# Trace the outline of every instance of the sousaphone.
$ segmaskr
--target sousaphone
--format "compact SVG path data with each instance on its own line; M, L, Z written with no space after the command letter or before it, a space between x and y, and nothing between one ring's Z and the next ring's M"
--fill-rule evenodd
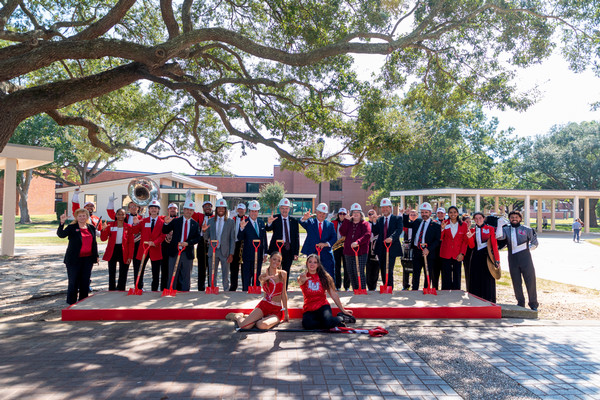
M132 202L142 207L148 206L152 200L160 198L160 189L158 184L153 180L149 178L136 178L131 181L128 186L128 194Z

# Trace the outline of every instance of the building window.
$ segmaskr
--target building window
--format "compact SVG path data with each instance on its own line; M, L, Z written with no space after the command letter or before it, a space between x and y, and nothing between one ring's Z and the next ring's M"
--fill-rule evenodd
M261 185L258 183L248 183L247 181L246 186L246 193L258 193L260 190L259 186Z
M95 195L89 194L85 194L84 199L84 204L88 202L91 202L95 204L96 206L96 202L97 196Z
M179 183L178 186L179 188L183 188L184 186L184 184L183 183Z
M177 188L177 183L176 181L172 181L171 183L171 187L173 188Z
M342 180L343 179L339 178L338 179L330 181L330 191L342 191Z
M329 206L330 212L335 212L337 215L337 213L342 206L342 202L340 201L330 201L330 205Z

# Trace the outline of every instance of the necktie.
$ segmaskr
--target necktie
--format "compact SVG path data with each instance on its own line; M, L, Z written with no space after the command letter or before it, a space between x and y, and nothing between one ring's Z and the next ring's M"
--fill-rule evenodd
M221 239L222 229L223 225L223 221L221 217L219 217L217 227L217 237L220 243Z
M256 221L257 220L253 221L254 227L256 232L258 236L260 236L259 231L259 229Z
M155 224L155 220L156 219L152 218L151 223L151 232L153 231Z
M388 217L385 217L384 220L384 233L383 237L384 239L387 238L388 224Z
M284 246L286 250L289 250L290 246L289 240L289 236L288 223L287 225L288 220L287 219L283 219L284 235L284 240L285 244Z
M321 240L322 236L322 222L319 222L319 228L318 226L319 232L319 237Z
M420 245L422 242L425 230L426 223L424 222L422 222L422 226L417 243L417 244L420 248Z
M185 221L184 232L184 242L187 241L188 233L188 220Z

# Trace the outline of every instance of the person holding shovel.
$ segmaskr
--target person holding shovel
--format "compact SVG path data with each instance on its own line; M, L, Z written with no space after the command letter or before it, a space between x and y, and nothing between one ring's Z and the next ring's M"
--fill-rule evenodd
M352 318L353 310L346 310L341 302L338 294L335 288L335 283L333 279L325 270L318 257L315 253L308 256L306 263L307 271L301 274L298 279L304 298L302 324L303 328L308 330L323 329L327 329L346 326L341 318L333 315L331 307L326 297L327 293L334 301L334 302L343 314Z
M278 252L273 252L270 257L269 266L265 272L261 274L258 278L262 286L265 295L254 310L247 317L242 313L231 313L227 314L226 319L235 321L240 329L250 329L255 327L261 330L270 329L282 322L289 322L289 316L287 306L287 272L282 269L282 255Z
M400 238L403 232L403 224L402 217L397 216L392 214L392 201L388 198L383 198L380 203L380 208L383 215L378 220L373 229L373 234L378 236L375 247L375 252L378 256L380 270L382 282L387 286L393 287L394 284L393 275L396 258L402 256L402 247L400 242ZM389 251L389 256L385 256ZM386 266L386 258L388 263Z
M255 268L256 270L256 277L260 276L262 263L267 261L266 251L267 247L267 239L265 225L263 221L258 218L260 207L260 203L255 200L251 200L248 206L249 214L249 219L240 221L240 228L237 239L243 242L242 258L243 262L242 269L242 290L247 292L249 286L256 286L255 277ZM260 240L260 243L256 248L253 240Z
M344 254L350 275L352 286L354 290L366 290L366 275L365 273L369 247L369 243L371 236L371 228L369 222L365 220L365 216L359 203L353 203L350 209L351 216L347 216L346 220L344 221L340 230L341 235L346 237L344 244ZM360 288L359 285L359 278L360 280Z

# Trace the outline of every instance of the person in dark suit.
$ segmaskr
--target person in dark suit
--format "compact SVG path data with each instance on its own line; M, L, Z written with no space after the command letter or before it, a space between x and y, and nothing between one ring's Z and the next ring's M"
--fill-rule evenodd
M79 302L87 297L89 292L89 285L93 264L99 262L99 258L96 237L96 230L94 225L87 223L89 216L89 212L84 208L79 208L74 213L74 221L66 227L64 225L67 218L66 212L60 216L60 224L57 230L57 236L61 238L68 238L68 245L64 260L67 270L68 280L67 299L67 303L71 305L77 302L79 293Z
M207 280L208 260L208 242L202 240L197 247L198 273L198 291L204 291ZM209 220L213 215L213 204L209 201L204 201L202 206L203 213L194 212L192 218L200 224L200 236L203 237L202 227L207 225ZM186 201L191 201L191 191L188 190Z
M253 240L260 239L261 243L258 247L258 252L256 264L256 278L260 277L262 263L266 261L267 239L264 222L258 219L258 215L260 208L260 203L255 200L251 200L248 206L249 214L249 219L240 222L240 231L238 234L238 240L243 240L243 250L242 257L243 261L242 272L242 290L247 291L249 286L254 286L255 250Z
M373 235L377 235L377 240L375 246L375 253L378 256L382 282L386 284L386 273L389 274L388 281L388 285L393 287L393 275L396 258L402 256L402 248L400 238L403 232L403 222L401 217L392 214L392 201L388 198L383 198L380 203L380 209L383 215L377 221L373 228ZM386 255L387 249L384 242L388 243L389 249L389 263L386 267Z
M170 243L173 237L173 232L171 231L170 233L165 235L165 238L161 245L162 256L161 265L160 291L169 287L170 283L169 278L169 251ZM174 219L178 217L179 211L178 205L174 203L168 204L168 216ZM176 290L181 290L181 287L176 287Z
M240 203L237 207L237 215L232 218L236 225L236 240L234 252L233 259L230 265L230 274L231 278L229 291L237 291L240 270L240 266L242 262L242 250L243 241L237 239L240 229L240 222L249 218L245 215L246 209L246 204Z
M192 218L195 208L194 202L190 201L185 201L183 209L183 216L174 219L169 216L165 217L162 231L165 235L173 232L172 240L169 245L169 285L172 278L178 253L180 247L185 247L185 249L181 254L177 271L176 280L179 284L182 291L190 291L190 280L194 257L194 245L200 242L201 238L200 233L200 225Z
M268 217L268 223L265 230L273 232L268 250L269 255L275 252L279 252L277 244L277 240L284 240L284 244L281 249L282 261L282 268L286 273L286 288L288 284L291 266L294 260L298 260L299 248L299 227L298 220L289 215L292 204L289 199L283 198L278 205L280 213L274 216Z
M427 262L429 269L428 273L431 275L433 270L436 252L440 244L441 230L441 225L435 222L431 219L432 207L430 203L426 202L420 205L419 209L421 213L421 218L418 218L414 221L410 221L407 213L407 209L403 215L403 224L413 231L413 239L412 243L413 251L413 271L412 290L419 290L421 270L424 268L424 257L427 257ZM426 280L423 287L429 287ZM426 244L426 248L422 249L422 244Z
M310 211L307 211L299 222L306 230L307 236L301 251L304 255L317 254L316 246L320 246L320 260L325 270L331 277L335 277L335 263L332 248L333 244L337 241L337 235L333 223L327 219L328 213L328 206L324 203L320 203L316 209L316 218L312 218Z

